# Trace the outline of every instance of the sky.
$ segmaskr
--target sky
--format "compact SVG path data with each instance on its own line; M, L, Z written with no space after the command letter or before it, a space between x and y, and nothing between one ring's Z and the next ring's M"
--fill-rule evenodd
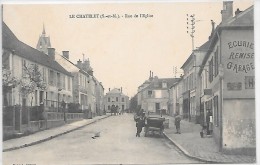
M154 76L161 78L174 78L173 66L178 68L177 78L183 72L180 68L192 52L192 41L190 36L187 32L187 15L195 14L195 19L194 48L198 47L207 41L211 31L211 19L218 25L221 21L221 12L223 5L222 1L217 0L209 2L204 0L200 2L178 2L174 1L156 2L131 2L126 3L118 2L110 3L104 2L100 3L90 3L84 2L76 3L46 4L5 4L3 7L3 19L6 24L21 41L35 48L43 29L44 23L46 33L50 38L52 46L60 55L64 49L70 52L70 60L74 63L83 59L83 53L85 59L89 59L94 72L94 76L102 83L105 89L105 94L110 89L122 87L123 93L131 97L137 93L137 89L143 82L149 78L150 70L152 71ZM247 0L234 0L233 7L234 12L237 8L244 10L253 5L253 1ZM99 14L99 18L77 18L78 15ZM100 18L102 14L107 15L115 14L121 18ZM140 17L140 14L147 14L151 16L147 18ZM125 18L125 14L132 15L132 18ZM76 18L70 18L72 14Z

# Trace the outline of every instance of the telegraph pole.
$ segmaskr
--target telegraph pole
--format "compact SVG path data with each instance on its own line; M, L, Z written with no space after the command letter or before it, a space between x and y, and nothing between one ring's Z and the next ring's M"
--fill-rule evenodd
M176 78L177 70L177 66L173 66L173 71L175 79Z
M195 35L194 37L195 29L195 14L189 15L188 13L187 15L187 33L190 34L190 35L192 39L192 52L194 49L194 39Z

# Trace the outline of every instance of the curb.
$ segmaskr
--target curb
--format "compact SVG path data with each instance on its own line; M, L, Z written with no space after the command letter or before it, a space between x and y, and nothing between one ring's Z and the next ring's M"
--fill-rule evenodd
M20 146L8 148L7 149L3 149L2 153L3 152L6 152L19 149L31 146L42 143L48 141L52 139L60 136L74 131L82 128L86 126L91 124L96 123L96 122L106 118L110 117L110 115L108 115L103 118L98 119L91 122L83 125L76 128L74 128L70 130L68 130L64 132L51 136L44 139L39 140L34 142L28 143L30 144L25 144Z
M168 136L165 132L163 132L164 136L175 146L186 156L193 159L200 161L202 161L208 163L217 163L215 164L224 163L229 163L227 162L219 162L205 159L198 157L192 155L187 151L180 145L175 141Z

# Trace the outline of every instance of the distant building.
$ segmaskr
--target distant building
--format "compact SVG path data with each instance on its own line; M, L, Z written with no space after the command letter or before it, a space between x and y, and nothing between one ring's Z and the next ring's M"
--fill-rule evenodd
M198 77L199 68L201 65L202 59L204 58L209 46L210 42L211 41L207 41L201 46L197 49L195 49L182 66L183 72L184 70L183 81L183 118L188 120L194 122L198 123L200 118L200 111L199 102L198 91L197 89L199 84L198 83L199 78Z
M86 118L90 118L97 115L97 114L101 115L103 111L101 107L103 107L102 99L104 95L104 89L102 85L93 75L93 70L91 66L90 67L90 63L89 59L87 60L82 60L84 61L79 60L78 59L77 64L73 64L69 59L70 55L69 51L62 51L62 55L61 55L56 52L55 53L55 60L65 69L73 75L73 80L72 84L73 88L73 100L70 101L72 102L67 102L65 103L78 105L76 107L83 111L85 119ZM44 52L44 53L50 49L54 49L55 52L55 48L50 48L51 44L50 43L50 37L46 37L45 27L43 27L43 31L40 37L37 45L37 49L40 51Z
M111 90L109 90L109 91L104 97L104 102L103 100L105 111L107 112L111 112L111 108L113 105L119 109L117 110L124 111L128 109L129 109L129 97L124 94L123 95L122 89L115 88Z
M50 37L48 36L46 36L46 34L44 24L43 26L43 30L41 36L40 36L37 44L36 49L46 54L48 54L48 48L52 48L51 47Z
M147 112L160 114L161 113L169 114L170 113L168 105L170 100L169 90L171 86L179 80L179 78L158 78L157 76L153 76L150 71L150 76L148 80L146 80L140 87L139 85L138 94L138 105Z

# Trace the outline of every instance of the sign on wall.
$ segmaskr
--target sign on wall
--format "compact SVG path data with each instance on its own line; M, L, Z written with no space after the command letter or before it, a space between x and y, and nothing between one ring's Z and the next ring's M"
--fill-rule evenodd
M247 30L243 29L227 29L222 34L222 43L221 47L222 57L221 61L223 61L224 81L224 87L226 91L223 96L226 98L255 98L254 89L255 83L254 79L255 73L255 64L254 60L255 56L254 51L254 31L250 29Z

